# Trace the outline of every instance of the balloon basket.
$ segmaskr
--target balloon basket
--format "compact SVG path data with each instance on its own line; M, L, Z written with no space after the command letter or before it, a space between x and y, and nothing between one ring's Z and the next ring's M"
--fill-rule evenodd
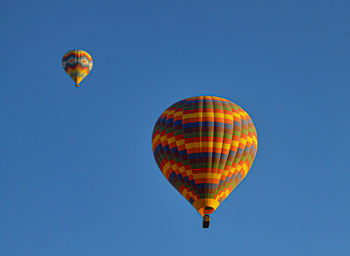
M203 221L203 228L209 228L210 221L210 217L207 213L205 216L204 214Z

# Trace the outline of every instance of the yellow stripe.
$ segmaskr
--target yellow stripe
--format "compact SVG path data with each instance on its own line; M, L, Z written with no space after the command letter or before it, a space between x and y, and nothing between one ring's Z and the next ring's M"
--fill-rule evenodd
M172 169L174 170L178 170L179 169L176 163L172 165Z
M233 142L232 140L232 144L234 147L238 147L239 143L239 141L234 140Z
M215 173L201 173L199 174L193 174L194 179L201 179L210 178L219 179L221 178L221 174Z
M153 148L156 144L159 144L160 135L158 134L153 138L152 143Z
M169 162L167 162L164 166L162 170L163 175L165 175L167 171L171 166Z
M258 144L257 137L255 136L253 136L253 141L257 144Z
M218 113L210 112L199 112L195 113L191 113L185 114L183 116L184 119L192 118L205 117L207 117L224 118L229 120L233 120L233 118L231 114ZM237 117L241 118L240 117L237 113ZM176 116L178 116L177 114Z
M233 116L237 118L241 119L241 115L235 112L233 112Z
M234 173L235 169L234 167L230 167L230 168L227 175L226 175L227 177L229 173L230 174L232 175Z
M229 144L223 143L222 146L222 148L229 150L231 146L231 144Z
M220 204L217 200L208 198L204 198L206 199L201 199L194 201L193 206L193 207L197 209L197 211L204 207L211 207L215 210Z
M186 171L184 167L179 167L179 170L182 175L185 171Z
M187 170L186 173L187 176L189 176L193 174L192 171L193 170Z
M247 143L246 139L242 138L241 137L240 142L241 144L246 145L246 141Z
M184 139L182 139L177 141L176 140L176 145L179 146L186 144L185 143Z
M162 118L166 117L169 111L168 109L164 111L162 115Z
M253 138L249 136L248 138L247 136L247 140L250 144L251 142L252 144Z
M229 172L229 170L224 170L222 174L222 176L227 177L227 176Z
M174 120L175 118L175 117L179 117L182 116L183 112L184 111L179 111L174 114Z
M175 141L175 137L172 137L168 138L168 144L174 143Z
M160 140L162 143L167 140L167 135L163 135L160 139Z
M185 114L183 115L183 119L196 118L203 116L201 114L203 113L199 112L199 113L195 113Z
M170 111L169 111L167 115L168 116L173 115L175 113L175 109L174 109Z
M186 146L187 149L198 148L208 147L210 148L214 147L215 148L220 148L224 147L226 149L230 149L230 144L225 144L221 142L194 142L190 143L187 143Z
M244 163L242 167L243 169L244 174L242 175L243 177L241 178L244 178L248 172L249 171L248 167L246 163Z

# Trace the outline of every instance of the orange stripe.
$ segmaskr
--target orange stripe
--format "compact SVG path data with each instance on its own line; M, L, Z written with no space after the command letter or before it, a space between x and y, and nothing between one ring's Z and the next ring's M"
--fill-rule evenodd
M196 184L211 183L215 184L219 184L220 180L221 179L209 178L204 178L202 179L198 179L194 180L196 181Z
M200 148L193 148L187 149L188 154L195 153L204 152L208 152L221 153L221 150L223 149L219 148L213 148L204 147Z
M183 120L183 124L192 123L199 122L203 121L214 122L215 118L214 120L214 117L197 117L195 118L186 118Z

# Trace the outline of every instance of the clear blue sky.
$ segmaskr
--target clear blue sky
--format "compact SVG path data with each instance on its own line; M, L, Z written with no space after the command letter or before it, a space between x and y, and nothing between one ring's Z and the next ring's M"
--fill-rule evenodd
M0 256L32 256L189 255L282 255L286 256L305 255L349 255L350 175L349 156L350 102L350 2L337 0L201 1L178 0L140 1L73 1L18 1L2 0L0 4L0 105ZM202 230L200 216L163 177L154 160L151 145L151 135L154 123L163 110L178 100L195 95L215 95L229 99L243 107L252 117L258 131L259 145L257 157L249 175L212 216L212 224L209 230ZM94 68L78 89L61 67L61 57L67 51L75 48L86 49L94 58Z

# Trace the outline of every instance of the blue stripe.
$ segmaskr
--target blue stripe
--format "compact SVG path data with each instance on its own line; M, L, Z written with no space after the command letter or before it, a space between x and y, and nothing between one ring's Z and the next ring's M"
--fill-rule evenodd
M173 122L173 118L169 118L171 119L167 119L166 122L167 125Z
M201 183L203 184L198 184L195 186L199 189L217 189L218 185L219 184L207 183Z
M234 121L234 126L237 127L241 127L241 123L237 121Z
M169 180L171 183L176 176L175 172L172 172L169 177Z
M217 153L213 152L202 152L200 153L194 153L188 154L188 159L192 159L205 158L227 158L228 155L226 154Z
M255 155L256 150L253 144L251 147L251 149Z
M174 126L182 125L182 120L178 120L174 122Z
M236 155L236 151L231 151L230 149L229 154L229 156L235 156Z
M187 128L204 127L220 127L228 129L233 129L233 125L228 123L216 122L211 122L205 121L203 122L194 122L183 124L183 128Z
M187 151L185 150L181 150L183 151L179 151L180 156L186 156L187 155Z
M178 153L178 151L177 147L173 147L175 148L171 148L171 152L174 154Z
M170 150L169 144L168 146L167 144L164 148L165 153L166 152L169 152Z
M238 153L242 154L244 151L243 149L239 148L238 147L238 151L237 149Z

